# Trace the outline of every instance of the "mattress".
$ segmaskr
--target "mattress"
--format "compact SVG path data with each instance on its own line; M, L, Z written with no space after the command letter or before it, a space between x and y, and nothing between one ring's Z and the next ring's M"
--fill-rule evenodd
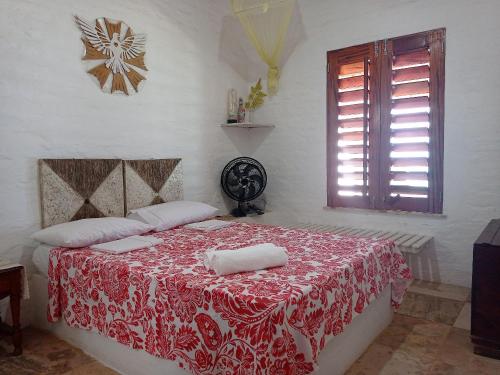
M52 323L62 319L71 327L81 328L106 336L120 343L175 362L182 368L196 374L210 374L223 371L256 373L291 372L306 374L316 370L320 352L333 337L342 334L355 317L359 315L391 285L393 306L400 302L411 275L403 257L390 241L356 238L277 227L239 223L217 231L204 233L184 227L154 234L165 242L153 248L117 255L105 254L87 249L50 249L48 280L48 318ZM268 241L287 248L291 259L285 267L220 277L205 269L202 259L206 250L230 249L236 252L239 248Z
M77 347L119 373L125 375L188 375L188 372L178 367L175 362L149 355L146 351L132 349L95 332L69 327L65 322L49 323L46 317L48 279L42 275L36 273L33 277L33 294L32 301L34 308L34 319L33 324L40 329L46 330ZM391 287L387 287L378 298L369 305L363 313L353 319L352 323L339 335L333 337L321 352L318 361L319 368L314 375L343 375L372 342L392 321L393 310L391 306Z
M48 277L49 255L50 251L56 247L49 245L45 244L41 244L33 251L32 261L36 268L40 273L46 277Z

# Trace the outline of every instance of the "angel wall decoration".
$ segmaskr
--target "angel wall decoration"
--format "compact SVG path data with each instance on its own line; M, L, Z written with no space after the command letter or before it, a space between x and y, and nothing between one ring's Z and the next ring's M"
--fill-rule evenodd
M144 75L147 70L144 62L146 38L145 34L134 34L131 28L122 21L113 22L106 18L97 18L94 25L90 23L75 15L75 21L83 33L82 38L85 48L85 54L81 59L93 64L88 73L96 77L103 91L114 93L120 91L127 95L132 87L137 93L140 82L146 79Z

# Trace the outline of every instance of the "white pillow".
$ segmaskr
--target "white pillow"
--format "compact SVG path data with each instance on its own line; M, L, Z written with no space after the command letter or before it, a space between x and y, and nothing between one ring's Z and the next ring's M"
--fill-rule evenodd
M139 220L150 225L154 226L154 231L158 232L176 227L185 224L202 221L214 216L217 213L218 209L204 203L188 201L175 201L171 202L155 205L133 210L126 216L131 219Z
M51 245L72 248L84 247L99 243L102 243L124 238L129 236L142 234L153 230L153 227L142 222L125 218L113 217L108 217L104 218L84 219L56 225L49 227L34 233L31 237L37 241Z

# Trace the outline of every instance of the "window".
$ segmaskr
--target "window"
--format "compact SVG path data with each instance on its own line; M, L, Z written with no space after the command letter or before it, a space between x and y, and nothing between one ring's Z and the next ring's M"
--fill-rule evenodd
M328 206L442 213L443 199L443 146L445 29L440 29L427 32L375 42L328 52L327 116L328 192Z

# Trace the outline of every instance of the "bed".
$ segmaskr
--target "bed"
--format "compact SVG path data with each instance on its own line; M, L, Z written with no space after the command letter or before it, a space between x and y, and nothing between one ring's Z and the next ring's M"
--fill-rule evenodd
M38 325L73 343L98 359L124 374L206 374L229 373L254 374L306 374L311 373L342 374L373 340L391 322L393 309L400 303L411 275L403 257L390 241L364 239L271 226L235 223L229 227L207 233L182 227L153 234L164 242L154 248L117 255L104 254L90 249L41 248L34 251L34 261L41 273L34 276L34 293L38 312L48 311L45 318L39 312ZM287 248L291 259L286 266L260 271L237 274L220 277L203 267L203 253L209 249L235 249L263 242L271 242Z

